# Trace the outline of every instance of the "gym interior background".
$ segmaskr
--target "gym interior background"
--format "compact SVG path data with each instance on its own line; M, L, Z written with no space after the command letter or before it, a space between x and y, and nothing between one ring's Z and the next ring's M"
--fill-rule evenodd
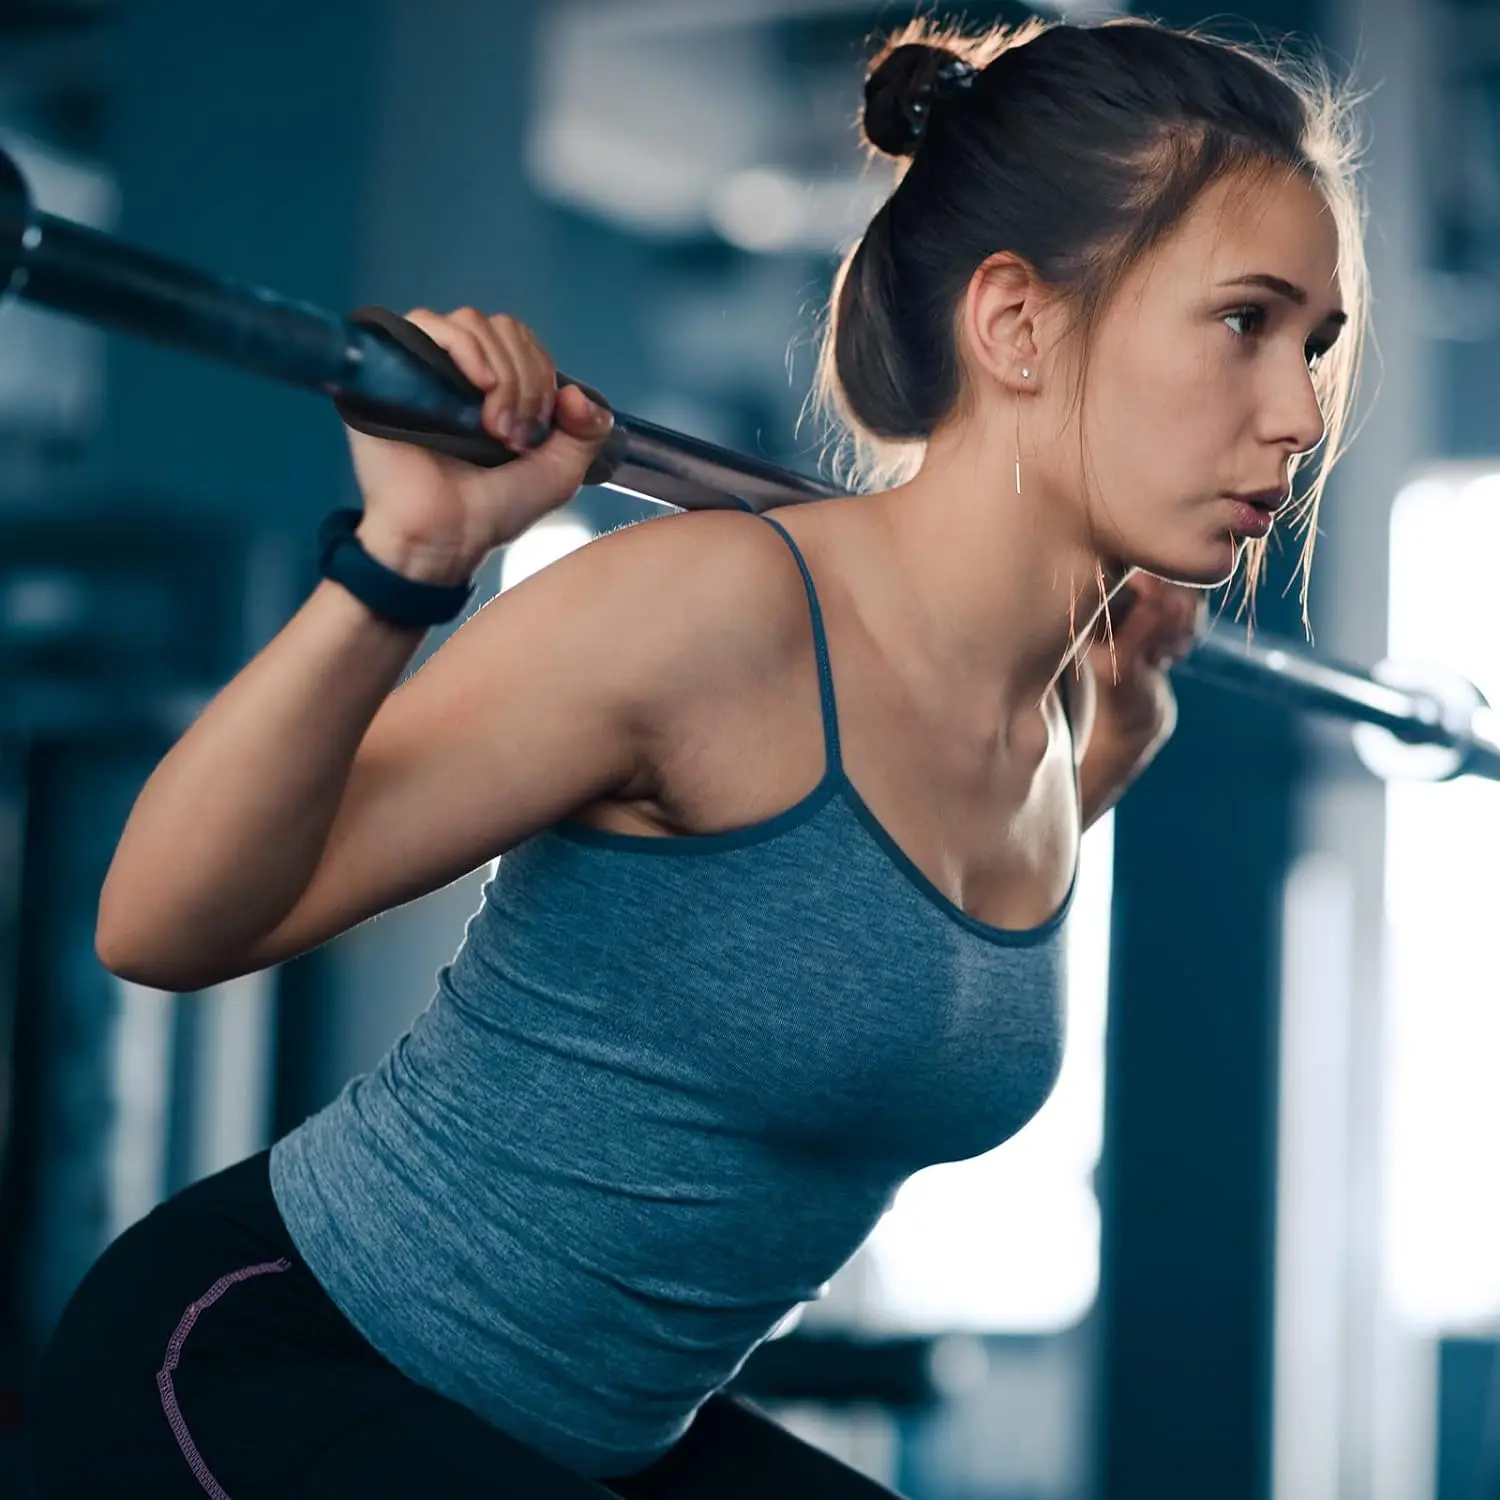
M1500 1022L1500 787L1489 781L1382 780L1352 751L1348 729L1184 679L1178 735L1116 813L1090 832L1073 936L1068 1055L1058 1092L1023 1134L990 1156L921 1173L823 1300L752 1359L744 1384L803 1433L920 1500L1341 1500L1500 1497ZM537 328L560 365L635 414L800 469L817 464L816 436L798 421L835 249L869 216L885 174L865 172L853 131L866 38L913 7L860 0L267 0L249 8L163 0L0 0L0 143L23 166L39 207L201 266L323 303L508 309ZM381 918L298 961L200 995L170 995L115 980L93 956L95 897L140 782L207 697L280 627L313 586L316 521L353 495L339 423L319 399L14 304L0 309L0 1493L25 1495L25 1418L31 1362L73 1286L109 1239L178 1187L268 1144L371 1064L427 1001L487 871ZM1366 86L1375 340L1360 411L1378 404L1330 488L1311 596L1318 652L1357 664L1398 656L1456 670L1500 698L1492 561L1500 548L1500 5L1482 0L1243 0L1230 15L1175 2L1150 8L1161 20L1313 37ZM561 514L491 561L481 596L652 506L588 489ZM1298 638L1296 599L1263 592L1261 630ZM966 0L971 19L1021 19L1025 7Z

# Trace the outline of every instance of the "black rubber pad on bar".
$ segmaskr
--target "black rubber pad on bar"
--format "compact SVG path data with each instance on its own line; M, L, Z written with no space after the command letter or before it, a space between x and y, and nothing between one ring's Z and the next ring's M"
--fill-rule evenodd
M519 456L497 439L485 433L459 434L427 422L414 412L412 425L393 425L384 413L377 415L358 400L336 395L333 403L341 418L353 429L375 437L414 444L481 467L497 467ZM384 335L433 372L458 394L482 403L483 393L466 378L448 354L415 324L384 307L367 304L349 313L349 321ZM586 474L584 483L603 483L613 471L615 464L602 452ZM597 391L561 375L558 384L578 384L594 403L608 410L608 403Z

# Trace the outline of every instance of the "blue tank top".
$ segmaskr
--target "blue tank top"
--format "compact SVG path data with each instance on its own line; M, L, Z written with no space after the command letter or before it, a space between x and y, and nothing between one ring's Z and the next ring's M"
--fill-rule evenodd
M777 816L734 832L673 838L625 835L562 822L501 857L429 1004L377 1065L271 1148L271 1187L294 1243L337 1306L378 1351L413 1379L466 1405L497 1426L590 1478L631 1474L663 1454L791 1308L814 1298L867 1237L908 1175L927 1165L984 1153L1017 1132L1041 1107L1058 1077L1064 1037L1063 925L1078 879L1052 918L1026 931L989 927L950 902L896 845L844 774L824 625L810 572L789 534L772 520L797 556L811 608L826 745L826 773L811 794Z

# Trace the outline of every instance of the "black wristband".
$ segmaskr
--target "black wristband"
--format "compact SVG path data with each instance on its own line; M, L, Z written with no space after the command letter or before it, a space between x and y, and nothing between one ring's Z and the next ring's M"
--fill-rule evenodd
M440 624L455 619L464 610L474 591L474 583L447 586L426 584L405 577L375 560L360 544L354 533L364 514L357 507L331 511L319 528L319 575L339 583L378 616L395 625L410 628Z

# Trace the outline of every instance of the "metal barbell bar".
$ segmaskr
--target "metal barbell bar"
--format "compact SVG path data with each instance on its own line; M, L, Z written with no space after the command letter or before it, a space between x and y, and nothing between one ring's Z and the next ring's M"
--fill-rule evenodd
M397 424L415 416L463 436L483 435L481 393L459 391L381 333L305 302L192 269L82 225L34 211L24 178L11 158L0 151L0 294L333 397L347 398ZM1325 661L1286 644L1239 642L1211 630L1177 671L1298 710L1328 715L1362 726L1355 747L1379 774L1401 774L1398 747L1414 747L1410 773L1432 780L1467 774L1500 779L1500 717L1473 685L1437 670L1427 675L1384 663L1372 673ZM615 429L589 480L627 494L685 509L731 508L755 511L843 494L833 485L616 411Z

